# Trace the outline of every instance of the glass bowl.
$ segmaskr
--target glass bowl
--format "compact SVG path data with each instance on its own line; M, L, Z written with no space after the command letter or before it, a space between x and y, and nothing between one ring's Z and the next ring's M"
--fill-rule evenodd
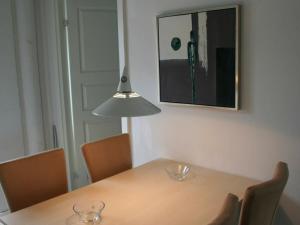
M97 201L99 202L80 202L73 205L73 210L78 217L79 219L83 224L92 225L100 223L101 219L101 213L105 207L105 203L101 201Z
M183 163L174 163L169 165L168 165L165 169L170 178L175 179L173 180L181 181L185 180L185 179L188 175L190 171L190 165Z

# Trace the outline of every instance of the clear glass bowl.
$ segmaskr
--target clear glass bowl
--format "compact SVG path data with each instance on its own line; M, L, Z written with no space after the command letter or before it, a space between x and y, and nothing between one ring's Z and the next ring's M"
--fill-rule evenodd
M92 202L80 202L73 205L73 210L78 217L79 219L83 224L92 225L100 223L101 219L101 213L105 207L105 203L101 201L99 201L94 203Z
M188 175L190 171L190 165L182 163L175 163L168 165L165 169L167 173L170 177L170 178L174 179L178 181L182 181L185 180Z

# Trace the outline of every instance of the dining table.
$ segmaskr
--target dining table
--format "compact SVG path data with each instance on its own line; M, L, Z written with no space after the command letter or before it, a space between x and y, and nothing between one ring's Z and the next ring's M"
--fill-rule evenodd
M206 225L216 217L221 209L225 199L228 193L232 193L242 198L246 188L257 183L256 180L241 176L223 172L198 166L191 165L191 169L186 179L182 181L178 181L170 177L166 172L166 168L177 161L165 159L158 159L142 165L67 193L51 199L1 217L2 224L13 225L66 225L68 220L74 213L72 209L73 205L79 202L91 202L103 201L106 205L102 213L101 225Z

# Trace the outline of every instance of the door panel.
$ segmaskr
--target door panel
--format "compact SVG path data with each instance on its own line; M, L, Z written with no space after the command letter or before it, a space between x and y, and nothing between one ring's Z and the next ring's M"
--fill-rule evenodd
M115 83L110 84L112 85L98 84L83 84L82 86L83 106L83 110L89 112L94 109L98 106L99 101L102 102L106 100L110 97L115 93L115 90L112 89L112 86L115 86Z
M92 121L91 122L87 121L84 123L85 135L85 140L88 142L95 140L99 138L99 136L105 137L113 135L111 132L112 129L119 130L120 128L120 126L119 121L110 120L104 119L106 120L103 120L98 123L96 123Z
M68 3L68 24L69 39L70 65L71 115L73 123L73 136L74 148L72 153L73 186L78 187L87 183L87 177L81 153L80 146L84 143L114 135L121 133L121 120L114 118L102 118L93 116L91 112L94 108L113 95L118 85L119 76L117 14L117 0L70 0Z
M118 61L114 59L118 59L118 45L111 43L118 43L117 34L118 36L117 30L115 26L117 26L117 13L116 9L103 8L103 9L97 8L99 9L79 9L79 25L80 47L81 52L80 56L81 62L81 70L86 73L86 72L103 71L114 71L118 66ZM98 28L104 28L106 32L102 32L105 31Z

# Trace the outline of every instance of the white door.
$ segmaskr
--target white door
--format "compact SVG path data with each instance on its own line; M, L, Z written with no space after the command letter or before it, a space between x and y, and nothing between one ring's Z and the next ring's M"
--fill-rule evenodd
M21 112L20 100L19 96L20 92L18 85L18 79L16 57L15 50L16 52L14 24L14 12L12 6L11 0L1 0L0 3L0 72L0 143L0 160L1 162L18 157L23 156L25 148L24 145L23 130ZM7 208L2 191L0 189L0 212Z
M80 146L84 143L114 135L121 133L121 120L114 118L101 118L93 116L91 112L94 108L114 94L117 87L119 78L118 43L117 4L117 0L67 0L68 20L67 30L68 28L69 44L70 72L69 78L71 115L71 120L73 132L73 149L70 155L72 160L71 165L73 187L78 187L87 183L87 175L82 156Z

